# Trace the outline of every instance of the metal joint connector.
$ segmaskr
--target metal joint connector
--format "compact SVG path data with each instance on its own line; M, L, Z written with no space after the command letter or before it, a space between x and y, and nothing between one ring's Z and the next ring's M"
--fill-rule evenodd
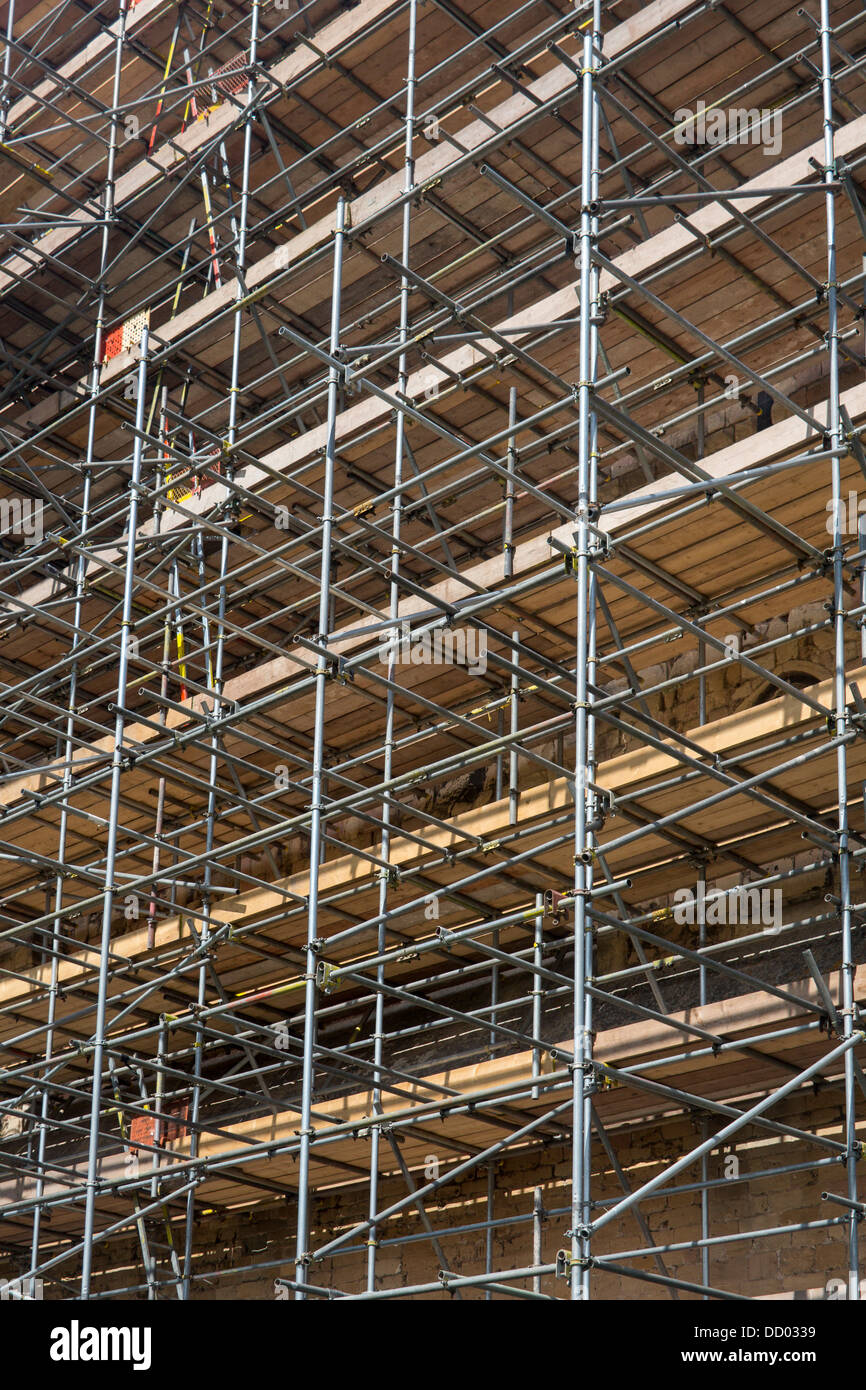
M382 866L375 871L374 876L377 880L386 882L387 886L395 888L399 886L400 882L400 872L395 866Z
M588 553L590 559L594 561L608 560L614 553L614 544L612 538L606 533L600 531L596 531L596 544L590 547Z
M327 678L343 685L354 682L354 671L348 667L344 657L330 657L327 661L325 667L325 674Z
M337 967L323 959L317 962L314 976L316 986L322 993L331 994L338 988L341 982L335 975Z
M558 925L567 911L569 904L566 894L555 890L545 890L543 897L543 916L551 918L553 925Z

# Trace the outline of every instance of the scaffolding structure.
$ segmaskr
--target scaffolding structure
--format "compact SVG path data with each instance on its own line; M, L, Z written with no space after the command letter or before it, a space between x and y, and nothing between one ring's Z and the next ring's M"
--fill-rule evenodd
M740 1297L713 1269L720 1248L777 1248L794 1234L831 1239L850 1299L859 1297L857 1168L863 1127L866 869L866 533L856 496L865 489L866 15L861 4L736 0L178 0L8 0L0 88L0 575L0 1261L29 1297L194 1299L259 1267L254 1257L211 1268L201 1233L210 1216L271 1205L296 1251L268 1273L292 1299L428 1297L587 1299L624 1282L631 1296ZM731 1186L819 1171L827 1199L806 1222L772 1208L763 1228L740 1229L719 1211L714 1161L749 1137L762 1163L724 1176ZM569 1155L564 1204L553 1210L539 1184L514 1201L506 1159L555 1150ZM662 1163L627 1172L620 1146L671 1116L695 1119L696 1137ZM689 1240L666 1242L652 1227L669 1194L694 1191L700 1204ZM410 1241L425 1275L409 1283L382 1274L382 1249ZM467 1175L486 1184L482 1207L441 1204ZM355 1202L355 1217L326 1230L318 1213L336 1192ZM837 1125L808 1121L819 1091L838 1107ZM133 1237L138 1258L118 1279L120 1245Z

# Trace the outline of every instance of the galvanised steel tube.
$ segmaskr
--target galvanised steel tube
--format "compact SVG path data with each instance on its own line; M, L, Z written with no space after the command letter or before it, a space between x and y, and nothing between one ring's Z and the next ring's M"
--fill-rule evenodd
M239 305L244 296L252 131L252 107L255 81L251 71L246 86L242 168L236 258L236 307L234 316L231 377L228 418L228 456L223 460L229 487L233 469L232 449L236 441L243 313ZM197 1008L203 1009L206 1002L206 983L209 966L208 951L210 940L212 884L216 809L216 790L219 768L220 732L214 728L211 737L205 841L208 858L205 864L202 891L204 917L201 938L201 956L197 986ZM221 537L218 600L217 632L213 665L208 665L214 700L211 715L218 718L221 707L225 645L226 587L229 552L229 533L224 529ZM194 1159L198 1154L203 1054L201 1030L196 1030L191 1116L190 1155ZM182 1286L178 1294L185 1300L189 1300L193 1247L196 1185L191 1185L187 1193ZM256 64L260 5L259 0L253 0L250 20L249 61L251 68Z
M110 126L104 195L96 321L90 383L90 403L85 460L83 470L83 493L79 529L80 540L86 535L89 524L99 378L104 349L106 296L105 277L111 226L114 214L114 174L118 137L118 108L127 0L121 0L115 45ZM78 652L82 639L81 624L87 562L85 552L79 551L76 564L75 599L70 657L71 664L64 752L63 797L61 803L58 848L58 865L65 866L69 816L68 800L73 778L74 737L78 682ZM59 956L57 947L60 931L64 878L60 871L55 880L55 918L52 935L53 950L51 968L45 1051L45 1064L52 1060L57 997ZM42 1090L37 1158L39 1172L31 1242L31 1265L37 1265L41 1228L41 1207L38 1201L44 1189L44 1164L48 1130L47 1125L50 1092L47 1084ZM14 0L9 0L8 31L11 36L14 19ZM10 50L7 46L4 58L4 76L8 74ZM4 88L3 127L5 132L6 93Z
M400 651L398 627L400 600L400 554L403 463L406 447L404 414L396 412L394 473L394 497L392 515L389 599L389 617L394 625L388 647L383 777L386 782L391 779L393 766L396 666ZM413 189L415 176L414 139L416 74L417 0L410 0L409 15L404 140L404 190L408 193ZM381 1127L375 1124L371 1130L370 1173L368 1211L371 1221L367 1242L367 1289L372 1292L376 1286L377 1227L375 1221L378 1204ZM379 869L378 911L380 919L377 941L380 956L386 949L386 923L390 869L391 799L387 797L382 802L380 852L387 869ZM398 339L402 349L398 360L397 389L400 396L407 394L409 367L405 347L409 333L410 281L404 274L401 278ZM383 1054L385 992L380 987L376 992L374 1016L373 1080L372 1107L375 1115L381 1110L380 1072ZM408 266L411 253L411 198L403 203L401 259ZM377 984L384 985L386 967L382 962L377 969Z
M736 1301L748 1301L747 1296L700 1284L692 1283L669 1276L642 1271L616 1264L606 1259L599 1258L592 1261L593 1267L644 1282L702 1295L702 1297Z
M68 829L68 797L72 784L72 760L78 679L78 664L75 658L79 640L77 631L72 642L67 724L64 761L64 799L61 805L58 845L58 865L65 866ZM52 949L44 1059L47 1064L53 1057L56 1010L58 989L59 943L64 883L63 872L58 872L55 882L55 909L57 914L52 935ZM41 1220L41 1208L38 1202L44 1188L44 1164L48 1130L47 1122L51 1088L46 1084L42 1090L37 1157L39 1172L37 1183L37 1203L34 1213L31 1246L31 1262L34 1266L38 1261ZM84 555L79 555L76 568L75 627L79 626L85 586L86 562ZM86 529L89 508L92 476L89 468L85 467L81 521L82 529ZM102 331L101 327L104 295L100 295L93 369L94 379L98 377ZM94 411L88 430L88 461L92 458Z
M493 1270L494 1255L493 1250L493 1241L495 1226L493 1216L495 1201L495 1185L496 1173L495 1164L491 1163L487 1166L486 1181L486 1202L487 1220L485 1224L485 1273L491 1274ZM488 1290L485 1296L486 1301L492 1301L492 1293Z
M642 1257L648 1255L670 1253L702 1247L713 1247L781 1235L821 1229L841 1224L846 1218L835 1217L772 1227L763 1229L739 1231L729 1234L661 1245L650 1245L636 1249L615 1251L608 1256L599 1257L599 1262L603 1263L609 1259L614 1260ZM702 1273L703 1283L707 1282Z
M421 1002L407 990L392 985L376 984L365 976L349 971L345 977L352 982L371 989L377 989L386 994L412 1004ZM446 1017L459 1023L478 1023L477 1015L488 1010L478 1010L475 1014L463 1012L428 999L423 1002L423 1007L438 1015ZM486 1027L492 1032L499 1033L529 1048L533 1046L536 1040L523 1032L492 1021Z
M533 920L533 955L534 975L532 983L532 1036L540 1040L543 1013L544 979L543 975L544 929L543 906L543 895L537 892L535 902L536 914ZM541 1074L542 1051L541 1047L534 1047L532 1059L532 1073L535 1078ZM541 1094L536 1089L534 1093Z
M598 830L603 816L597 785L597 725L593 710L593 699L597 684L598 576L590 563L588 575L587 689L588 693L586 777L587 788L593 789L588 807L587 846L591 856L587 865L583 905L594 895L595 851ZM586 310L589 322L590 356L590 383L596 390L598 373L600 268L593 255L590 265L590 300ZM585 1086L584 1091L582 1212L586 1218L591 1210L592 1146L593 1109L590 1088ZM600 96L591 73L591 152L590 177L591 202L596 203L599 196L600 168ZM599 431L597 414L593 410L589 418L589 470L587 499L591 518L597 515L598 501ZM586 937L586 1033L591 1049L594 1036L593 1016L596 995L589 984L595 970L595 930L593 918L588 916ZM600 56L603 45L601 26L601 0L595 0L591 33L594 57ZM598 244L599 218L593 214L590 219L590 254ZM583 1298L590 1298L590 1270L588 1266L582 1270ZM581 797L577 787L576 800Z
M847 740L848 718L845 648L846 622L843 559L841 460L835 455L831 463L833 520L834 718L832 732L837 737L836 758L838 800L838 843L840 912L842 933L841 996L839 1012L842 1018L844 1039L849 1043L854 1033L854 974L849 849ZM836 265L836 169L834 139L830 7L829 0L820 0L821 81L824 149L824 168L827 251L827 284L829 396L828 430L830 447L835 450L842 444L838 342L838 287ZM845 1055L845 1140L847 1149L846 1168L848 1200L857 1203L857 1164L861 1148L856 1134L855 1071L853 1050L849 1047ZM852 1208L848 1222L848 1299L859 1300L858 1213Z
M211 933L212 886L213 862L209 857L205 864L201 891L203 915L197 985L197 1010L202 1010L206 1002L206 982L209 965L208 953ZM218 714L221 700L225 638L223 619L225 615L228 550L227 538L223 537L220 553L220 574L223 581L219 592L216 647L213 671L214 714ZM194 1080L192 1094L190 1144L191 1158L197 1155L199 1139L198 1123L200 1114L203 1055L203 1037L197 1012L195 1025ZM213 850L216 813L216 786L218 777L220 737L218 732L213 732L209 765L209 786L205 837L206 851L210 856ZM179 1295L185 1300L189 1298L195 1208L196 1184L188 1189L185 1225L183 1279Z
M0 90L0 140L5 141L7 130L7 121L11 98L9 78L10 74L12 47L12 40L15 22L15 0L9 0L8 5L6 29L6 43L4 51L2 90Z
M575 666L575 785L574 890L575 894L574 1013L572 1092L572 1150L570 1295L572 1300L589 1298L588 1260L590 1251L586 1235L589 1214L586 1208L587 1088L591 1076L592 1040L586 986L592 966L591 941L592 922L586 911L586 894L591 891L592 811L588 803L590 775L588 761L591 751L591 729L589 717L590 613L590 514L595 433L593 421L593 386L595 378L593 315L593 287L594 222L589 208L593 198L593 170L597 162L594 77L600 22L600 4L595 0L592 30L583 35L582 85L581 202L579 245L579 467L576 542L577 592Z
M542 1264L522 1268L468 1276L452 1276L443 1271L438 1282L381 1290L374 1294L344 1295L340 1301L378 1301L396 1297L405 1298L422 1294L441 1293L472 1287L490 1288L494 1291L511 1297L544 1301L560 1301L553 1296L522 1289L513 1288L501 1281L509 1279L534 1279L556 1273L556 1265Z
M92 1069L93 1073L86 1189L85 1220L83 1243L81 1295L83 1301L89 1297L90 1289L99 1150L99 1121L102 1091L102 1073L107 1007L107 991L111 933L111 921L116 890L114 875L117 849L121 775L123 764L123 741L125 722L123 706L128 676L130 649L129 645L135 572L138 495L143 449L141 435L137 434L134 441L127 524L126 565L120 636L115 724L103 906L96 1018ZM148 331L145 326L141 334L137 383L136 419L139 427L143 426L147 380ZM125 14L125 0L120 1Z
M317 988L316 981L318 926L318 906L324 779L326 691L329 674L327 650L329 635L331 558L336 447L336 424L339 402L340 371L336 359L340 341L342 270L345 230L345 199L340 197L337 207L332 284L327 432L323 494L323 525L318 623L318 640L322 648L316 671L316 694L311 802L309 898L307 933L301 1116L301 1136L298 1177L298 1208L296 1242L296 1280L304 1283L309 1259L309 1179ZM303 1290L296 1291L296 1301L304 1301Z

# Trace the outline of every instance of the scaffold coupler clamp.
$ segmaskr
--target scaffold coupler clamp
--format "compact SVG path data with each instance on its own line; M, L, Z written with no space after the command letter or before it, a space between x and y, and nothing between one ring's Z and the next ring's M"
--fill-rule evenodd
M543 916L550 917L554 926L559 925L569 906L569 900L566 901L565 906L561 906L567 895L556 890L549 889L544 891L543 900Z
M382 866L376 869L374 877L380 881L384 881L389 888L397 888L400 884L400 872L397 867L389 865L390 866Z
M319 960L316 965L315 974L315 982L318 989L325 994L330 994L339 988L340 982L339 978L335 978L336 966L324 960Z
M345 658L338 656L332 656L327 658L326 667L326 674L329 679L334 680L343 685L354 682L354 671L348 667Z
M609 534L593 527L596 543L590 546L588 553L589 559L597 562L609 560L614 552L614 544Z
M593 791L594 812L603 821L610 817L616 817L616 799L614 793L607 789L600 786L594 786Z
M555 1278L569 1279L573 1270L590 1268L592 1262L589 1258L572 1257L568 1250L558 1250L556 1256L556 1269ZM582 1240L588 1240L591 1234L589 1227L578 1227L574 1231L570 1230L564 1232L565 1237L570 1239L574 1236Z
M584 1098L595 1094L598 1089L595 1064L591 1058L586 1057L581 1060L573 1060L568 1068L573 1077L582 1072L584 1082L582 1090ZM588 1030L584 1030L587 1037L592 1037Z
M590 319L590 323L597 327L602 326L607 322L609 311L609 291L602 291L599 296L592 309Z
M593 1069L595 1085L594 1091L609 1091L615 1089L619 1089L623 1084L619 1078L610 1075L606 1072L596 1063L593 1063Z

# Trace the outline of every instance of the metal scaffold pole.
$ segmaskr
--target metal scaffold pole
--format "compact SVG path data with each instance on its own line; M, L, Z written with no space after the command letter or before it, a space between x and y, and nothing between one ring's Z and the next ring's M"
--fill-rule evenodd
M97 1192L99 1187L99 1162L103 1085L103 1070L106 1042L108 969L111 946L112 919L118 894L115 872L118 844L121 777L125 757L124 738L126 722L125 706L132 642L133 579L135 569L139 489L141 480L148 360L148 329L144 327L140 340L136 387L136 430L129 484L122 616L120 622L116 703L103 905L95 1030L92 1048L92 1093L87 1168L85 1222L83 1241L81 1298L88 1299L90 1292Z
M332 672L328 653L330 618L334 484L337 446L336 437L341 370L338 361L340 345L342 276L346 210L342 196L337 203L333 256L326 435L324 469L320 584L317 635L320 652L317 663L312 777L310 789L311 811L309 838L309 861L310 865L307 930L301 1111L301 1143L298 1166L298 1204L296 1250L296 1280L304 1282L309 1258L310 1147L312 1136L312 1112L315 1071L318 934L318 889L322 855L324 762L326 753L325 730L327 684ZM297 1301L304 1301L303 1289L296 1292Z
M590 685L594 647L594 583L591 560L596 431L593 401L596 373L595 298L598 282L594 261L596 229L591 209L596 188L598 122L594 82L598 42L596 9L592 28L584 33L581 78L582 95L581 194L580 230L577 238L579 273L579 465L575 539L577 608L576 612L574 913L574 1072L572 1170L571 1298L587 1300L590 1296L589 1191L591 1136L589 1105L592 1079L592 1005L586 982L593 969L592 923L586 908L593 888L595 777Z
M842 955L840 1013L843 1039L850 1040L855 1032L854 975L848 808L848 746L845 740L849 720L846 672L846 625L842 487L839 455L831 462L834 528L833 533L833 581L834 679L832 727L837 741L836 762L838 785L838 880L842 937ZM834 130L830 11L829 0L821 0L820 22L822 110L823 114L825 202L827 235L827 343L829 376L828 425L829 445L835 450L841 445L837 260L836 245L836 196L834 186L837 173ZM850 1047L845 1053L845 1158L848 1200L854 1204L848 1215L848 1299L859 1300L857 1166L862 1147L856 1135L855 1056Z
M400 610L400 589L401 489L406 446L404 414L397 412L395 427L394 483L395 495L392 507L392 546L390 562L392 578L389 597L390 641L388 645L386 705L382 771L384 782L390 782L393 771L395 702L394 696L397 677L397 662L401 651ZM410 0L405 107L404 191L408 194L414 189L415 57L417 30L417 0ZM381 807L382 830L380 845L381 860L378 907L380 921L376 947L380 954L387 948L386 923L390 874L391 804L387 799ZM381 1112L382 1094L379 1085L383 1060L385 993L380 987L376 993L374 1020L374 1089L372 1099L374 1113ZM374 1221L378 1209L381 1129L375 1125L370 1132L370 1165L369 1216ZM405 348L409 330L409 300L412 286L405 274L401 278L398 341ZM408 267L411 257L411 202L407 197L402 210L401 262ZM367 1244L367 1289L372 1292L376 1287L377 1228L374 1223L370 1229ZM402 396L406 393L408 381L408 356L402 351L398 360L397 390ZM384 985L385 971L381 965L377 972L377 985Z

